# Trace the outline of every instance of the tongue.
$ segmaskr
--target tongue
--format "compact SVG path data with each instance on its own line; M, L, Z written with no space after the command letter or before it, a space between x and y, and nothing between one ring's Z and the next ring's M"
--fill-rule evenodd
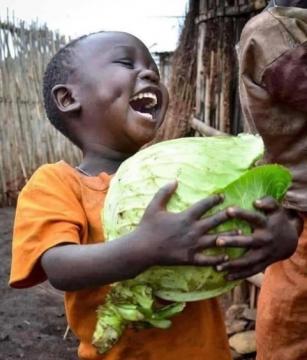
M148 120L152 121L153 119L153 118L152 114L148 113L143 113L139 111L135 111L139 114L140 114L140 115Z

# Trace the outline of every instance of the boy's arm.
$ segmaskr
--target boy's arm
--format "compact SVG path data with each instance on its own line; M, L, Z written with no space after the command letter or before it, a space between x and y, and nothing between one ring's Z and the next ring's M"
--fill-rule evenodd
M139 235L136 231L120 239L99 244L78 245L70 244L62 244L46 251L41 258L41 263L49 281L56 288L62 290L69 291L82 289L90 287L99 286L134 277L138 274L146 269L150 264L150 259L148 255L140 246Z
M211 229L228 220L229 216L226 210L201 220L202 215L214 206L221 202L221 198L216 195L200 201L186 211L176 214L167 212L166 204L176 189L176 184L169 184L161 189L155 196L145 212L140 224L137 229L128 235L102 244L84 245L62 245L47 250L43 255L41 261L42 266L49 280L55 288L68 291L77 290L94 286L99 286L134 277L149 267L155 265L199 265L203 266L216 265L225 260L225 256L206 256L201 253L203 249L214 246L217 238L216 234L207 234Z
M203 255L202 250L215 245L217 234L208 234L210 230L229 219L229 215L224 211L202 219L203 214L222 201L221 197L216 195L200 201L181 213L169 213L166 209L166 204L178 185L175 182L164 187L157 193L147 208L139 225L133 233L122 238L109 242L93 244L88 244L89 225L81 201L78 180L63 177L58 165L47 165L38 170L29 181L19 196L16 212L13 240L10 285L19 288L33 286L48 279L58 288L64 290L74 290L103 285L133 277L152 265L216 265L225 260L225 256L209 257Z

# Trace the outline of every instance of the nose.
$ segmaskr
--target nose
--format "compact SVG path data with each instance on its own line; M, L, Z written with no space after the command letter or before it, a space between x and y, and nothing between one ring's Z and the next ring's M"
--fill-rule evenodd
M139 74L139 78L142 80L146 80L156 84L158 84L160 80L159 75L154 71L150 69L143 69Z

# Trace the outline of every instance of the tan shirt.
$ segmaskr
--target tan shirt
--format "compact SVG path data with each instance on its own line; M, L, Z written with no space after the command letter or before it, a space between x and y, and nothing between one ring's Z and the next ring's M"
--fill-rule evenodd
M307 211L307 9L303 9L291 7L272 7L251 19L243 30L238 48L239 58L240 96L244 115L252 132L259 132L263 138L266 150L264 158L265 162L282 164L290 169L293 175L293 183L285 200L285 206L302 211Z

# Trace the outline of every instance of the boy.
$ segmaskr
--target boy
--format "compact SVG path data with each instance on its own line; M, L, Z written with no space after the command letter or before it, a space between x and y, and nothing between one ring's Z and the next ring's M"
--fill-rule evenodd
M271 2L266 10L249 21L243 30L239 46L240 88L241 101L244 114L252 130L257 131L262 135L266 148L265 161L284 165L290 169L293 175L293 184L286 197L284 205L288 210L299 213L304 222L304 228L299 240L298 247L294 255L289 259L276 263L267 269L260 294L256 326L257 348L257 360L297 360L307 359L307 280L307 177L306 173L307 161L307 20L307 2L298 0L277 0Z
M104 243L100 215L111 174L115 172L122 161L133 154L153 138L164 117L168 100L167 91L160 82L157 68L147 48L136 38L128 34L116 32L102 32L83 37L72 42L58 53L48 65L44 80L44 94L46 111L53 124L83 151L83 160L76 169L63 162L46 165L37 170L22 192L18 201L14 232L12 265L10 285L19 288L34 285L47 279L57 288L66 291L65 304L69 326L80 341L79 359L136 360L168 360L191 359L230 360L230 356L222 316L216 299L188 304L184 312L173 319L173 325L169 330L151 329L142 330L128 329L117 344L106 354L98 355L91 342L96 320L96 309L103 302L108 289L107 284L132 277L153 265L173 265L182 264L205 265L217 265L224 261L223 257L207 257L201 254L201 250L215 245L217 236L208 234L212 228L225 221L234 214L250 222L255 229L253 234L255 257L239 269L246 272L257 271L260 264L273 254L275 261L292 254L296 246L297 236L295 228L284 216L283 210L268 198L257 205L267 211L268 215L246 212L236 209L221 212L213 216L199 219L205 212L222 200L219 196L213 196L199 202L184 212L177 214L168 213L164 208L176 188L176 183L170 184L160 190L149 205L139 226L134 232L120 239ZM287 252L273 251L277 241L289 239Z

